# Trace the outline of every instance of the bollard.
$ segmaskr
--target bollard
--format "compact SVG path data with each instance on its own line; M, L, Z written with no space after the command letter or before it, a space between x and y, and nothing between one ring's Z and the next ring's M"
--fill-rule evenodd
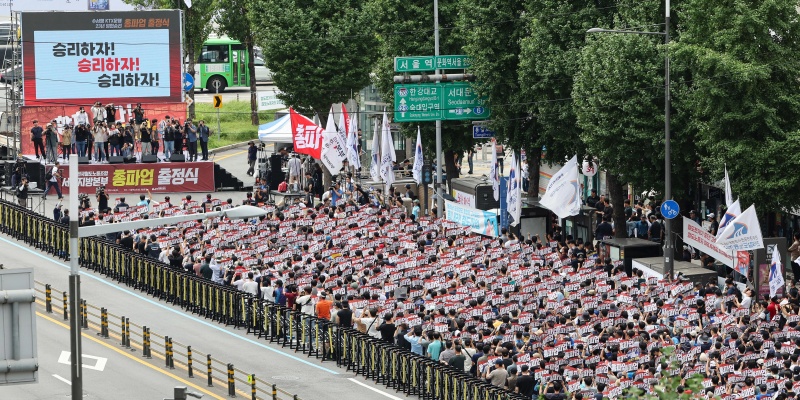
M121 329L121 341L122 339L121 346L125 348L127 343L126 339L125 322L125 318L123 315L121 318L121 325L120 323Z
M64 320L68 320L68 304L67 291L63 292L63 312Z
M228 395L231 397L236 397L235 390L234 373L233 364L227 364L228 372Z
M165 335L164 340L164 352L165 368L169 368L170 363L169 362L169 337Z
M103 337L107 339L109 338L109 327L108 310L104 308L101 311L103 318L103 323L104 333Z
M52 290L50 284L46 284L46 291L45 289L46 295L46 309L47 313L52 313L52 296L51 298Z
M249 379L251 386L251 400L257 400L256 391L257 393L256 387L255 374L250 374Z
M189 377L193 377L193 369L192 365L193 363L191 346L187 346L187 363L188 375Z
M212 373L212 359L211 354L207 355L207 378L208 382L207 383L208 387L212 387L213 386Z
M81 300L82 326L83 329L88 329L88 308L87 301L85 300Z
M148 334L148 329L145 325L142 328L142 356L146 358L148 358L149 346L148 337L147 332Z
M130 329L130 325L129 318L125 318L125 322L124 326L125 332L125 338L126 344L125 342L125 347L131 349L131 352L135 350L131 348Z
M272 398L273 400L277 400L277 388L276 384L272 384Z
M169 338L168 343L169 341L169 369L175 369L175 352L173 349L172 342L172 338Z

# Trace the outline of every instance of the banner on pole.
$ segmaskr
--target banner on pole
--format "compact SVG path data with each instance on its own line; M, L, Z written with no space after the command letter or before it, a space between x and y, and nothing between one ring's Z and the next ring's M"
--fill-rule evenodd
M472 232L478 233L484 235L495 237L499 235L497 216L495 213L479 210L450 201L445 201L446 207L446 219L453 222L466 226L471 228Z
M683 222L684 242L689 245L711 256L717 260L730 267L735 269L735 264L731 252L716 244L714 235L704 229L695 222L688 218L683 217Z

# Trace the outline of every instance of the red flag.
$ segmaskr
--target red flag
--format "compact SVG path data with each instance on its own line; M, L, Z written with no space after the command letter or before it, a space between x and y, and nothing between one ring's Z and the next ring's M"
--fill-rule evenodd
M351 132L349 128L350 122L346 108L345 103L341 103L341 108L343 116L344 124L345 126L341 129L344 129L345 135L347 135Z
M295 112L291 107L289 110L292 129L294 152L309 155L316 159L321 158L323 128L315 124L308 118Z

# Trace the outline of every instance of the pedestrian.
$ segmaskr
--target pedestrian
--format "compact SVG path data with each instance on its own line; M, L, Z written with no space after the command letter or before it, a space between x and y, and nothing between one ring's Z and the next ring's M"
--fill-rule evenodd
M208 144L210 133L209 127L205 124L204 120L200 120L197 128L197 132L198 138L202 151L202 161L208 161L209 152L208 151Z
M467 151L468 164L469 170L468 169L468 174L473 174L474 161L473 160L475 154L475 150L473 145Z
M72 134L73 130L69 124L65 124L63 128L62 136L61 140L62 156L64 160L68 160L69 155L72 153L71 148L74 139Z
M15 192L17 199L18 204L23 207L27 207L27 203L28 193L29 189L27 176L23 176L21 180L20 185L17 187Z
M37 160L41 157L44 158L46 154L44 144L44 132L43 128L39 125L39 121L35 119L33 121L33 126L31 129L31 139L34 145L35 152Z
M185 131L187 143L187 148L189 156L189 161L197 161L197 142L198 140L197 127L193 124L191 119L187 119L184 129Z
M249 145L248 150L248 155L247 159L249 167L246 173L250 176L254 175L255 164L257 159L257 149L254 142L251 141L247 144Z
M139 126L141 149L141 156L143 157L147 155L152 155L152 138L150 130L147 126L147 122L145 121Z
M60 180L62 176L59 166L60 164L58 160L56 160L53 166L45 175L46 184L42 199L46 201L46 197L49 192L51 187L55 189L59 200L63 199L62 193L60 185Z
M46 146L46 158L48 162L55 162L58 157L58 150L59 144L58 135L55 127L53 123L48 123L44 134Z
M151 140L152 154L157 156L159 151L159 147L162 136L158 128L159 124L157 119L152 119L150 125Z

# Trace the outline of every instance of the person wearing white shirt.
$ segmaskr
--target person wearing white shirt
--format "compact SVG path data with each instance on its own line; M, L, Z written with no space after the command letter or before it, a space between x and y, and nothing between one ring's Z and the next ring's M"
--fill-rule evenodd
M82 124L84 125L88 125L89 123L89 119L88 115L85 110L84 107L80 106L79 111L75 116L75 125L77 126Z
M254 281L254 276L253 272L248 272L248 277L242 285L241 290L254 296L258 296L258 283Z
M274 293L274 288L270 279L262 279L261 284L262 285L261 290L262 295L262 299L266 300L270 302L275 302Z
M287 168L289 176L289 181L291 181L293 177L299 181L301 174L301 167L302 165L300 160L296 154L294 154L291 159L287 163Z
M303 288L303 295L296 300L296 304L299 304L301 307L301 312L310 315L314 315L316 303L314 299L311 294L311 286Z
M213 258L212 259L209 264L209 266L213 273L212 276L212 282L220 284L223 284L224 280L223 279L224 274L221 265L218 264L217 259Z

